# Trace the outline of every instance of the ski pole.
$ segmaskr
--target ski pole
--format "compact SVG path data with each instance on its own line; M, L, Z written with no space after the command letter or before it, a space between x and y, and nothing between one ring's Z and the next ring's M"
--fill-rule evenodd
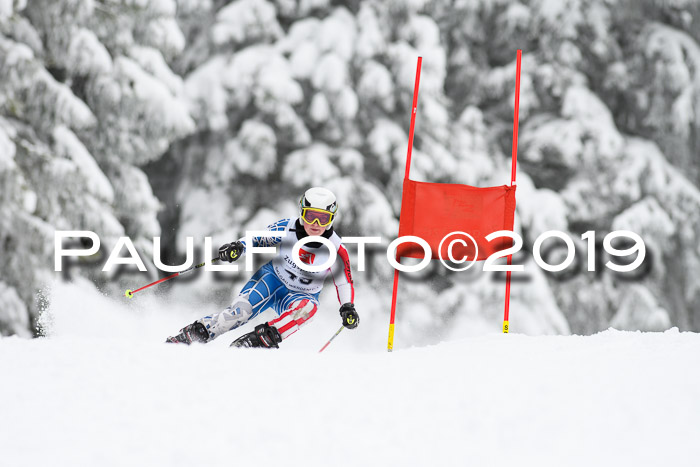
M330 339L319 351L319 353L323 352L330 344L340 333L344 328L344 326L341 326L340 328Z
M134 294L151 286L155 285L173 278L187 273L195 269L200 268L206 264L205 262L199 264L191 266L191 267L183 271L173 273L171 275L156 281L141 287L133 291L129 289L126 290L125 295L128 298L133 298L133 294ZM212 263L219 261L219 256L211 260Z

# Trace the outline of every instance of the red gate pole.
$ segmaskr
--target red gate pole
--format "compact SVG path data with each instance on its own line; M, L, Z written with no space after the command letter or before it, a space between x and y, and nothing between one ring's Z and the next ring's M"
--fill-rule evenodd
M417 104L422 57L418 57L417 63L412 110L410 125L408 146L404 180L409 179L411 158L412 152ZM392 297L392 302L390 320L388 342L387 349L390 353L393 349L394 331L396 304L399 276L399 270L395 268L394 275ZM399 263L401 258L396 258Z
M513 132L512 159L511 187L516 186L516 173L517 157L518 135L519 111L520 78L521 70L521 58L522 50L517 49L516 66L515 99L514 111ZM507 271L506 278L506 284L505 305L503 327L503 333L509 333L509 311L510 299L511 277L511 271ZM507 264L509 267L512 263L512 255L508 255L507 260Z

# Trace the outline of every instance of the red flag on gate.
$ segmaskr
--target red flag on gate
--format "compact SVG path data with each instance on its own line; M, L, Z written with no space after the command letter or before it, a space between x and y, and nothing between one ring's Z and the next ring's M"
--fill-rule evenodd
M519 102L521 57L521 50L517 50L514 104L513 137L511 168L511 185L481 188L466 185L416 182L409 178L422 58L418 56L405 172L399 226L399 237L414 236L421 238L431 246L432 259L474 260L475 247L471 242L462 247L460 243L454 243L451 258L448 250L451 242L449 237L442 242L447 235L457 231L467 233L473 237L478 249L477 260L484 260L494 253L513 246L512 239L505 237L498 238L489 243L485 237L494 232L502 230L512 231L514 226ZM395 317L399 275L399 270L395 268L394 275L388 344L389 352L393 349ZM407 257L424 258L425 253L420 245L407 242L399 245L396 251L396 258ZM504 334L509 332L509 315L511 271L506 272L506 284L503 329ZM512 264L512 255L507 255L507 266Z
M404 179L399 230L399 236L416 236L422 238L430 245L432 252L432 259L448 259L448 247L451 237L442 242L446 235L457 231L467 233L473 237L478 247L477 260L484 260L494 253L510 247L512 243L512 239L501 237L490 242L484 238L494 232L502 230L513 230L515 207L515 186L501 186L481 188L458 184L428 183ZM423 258L425 254L421 246L414 243L402 243L397 249L397 257ZM456 243L452 250L453 259L460 260L466 257L470 261L475 257L474 245L471 241L465 246Z

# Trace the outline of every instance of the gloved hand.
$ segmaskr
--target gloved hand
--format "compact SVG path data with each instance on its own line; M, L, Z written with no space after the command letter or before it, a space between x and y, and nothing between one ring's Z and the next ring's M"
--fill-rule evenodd
M242 242L238 241L222 245L219 249L219 259L222 261L232 262L238 260L244 250L244 246Z
M340 308L340 313L342 321L343 326L349 329L353 329L357 327L359 323L359 316L356 311L353 303L344 303Z

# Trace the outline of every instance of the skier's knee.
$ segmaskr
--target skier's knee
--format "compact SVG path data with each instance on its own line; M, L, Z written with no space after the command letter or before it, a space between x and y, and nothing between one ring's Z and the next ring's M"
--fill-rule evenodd
M230 314L232 318L242 323L247 321L252 315L252 306L248 300L239 296L226 310Z
M238 297L233 303L221 312L210 316L206 316L199 321L203 324L209 333L211 339L215 338L224 333L232 330L246 323L252 317L252 305L244 298Z
M311 300L307 299L294 301L289 307L288 310L292 312L291 318L296 321L300 324L304 322L309 321L315 314L317 310L317 304Z

